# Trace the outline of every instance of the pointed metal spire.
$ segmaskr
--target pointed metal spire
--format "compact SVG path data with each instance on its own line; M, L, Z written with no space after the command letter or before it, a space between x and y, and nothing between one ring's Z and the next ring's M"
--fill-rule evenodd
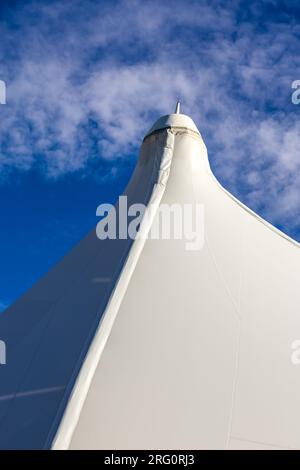
M175 114L180 114L180 103L181 102L177 101L175 112Z

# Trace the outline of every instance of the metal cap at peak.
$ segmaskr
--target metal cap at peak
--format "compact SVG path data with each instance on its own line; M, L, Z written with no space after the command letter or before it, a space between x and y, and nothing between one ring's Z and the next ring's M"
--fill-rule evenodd
M188 116L180 113L180 102L178 101L176 105L175 113L174 113L160 117L154 124L146 135L146 137L158 130L166 128L181 128L188 129L199 134L200 133L197 127L192 119Z

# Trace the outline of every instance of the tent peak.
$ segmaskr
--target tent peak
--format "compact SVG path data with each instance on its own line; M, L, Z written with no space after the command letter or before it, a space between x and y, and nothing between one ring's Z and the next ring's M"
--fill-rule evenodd
M166 128L182 128L191 130L199 134L200 133L195 124L193 120L189 116L180 113L180 102L177 102L175 113L163 116L158 119L154 124L146 135L146 137L156 131Z

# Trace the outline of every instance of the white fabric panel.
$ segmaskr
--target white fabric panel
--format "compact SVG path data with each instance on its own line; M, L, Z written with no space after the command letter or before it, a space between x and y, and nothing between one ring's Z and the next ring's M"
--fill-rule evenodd
M176 127L170 131L159 130L175 134L170 173L159 203L200 203L204 205L205 241L201 251L187 251L183 240L147 240L135 258L134 267L120 301L104 348L98 357L76 422L68 429L71 442L54 448L68 447L74 449L149 449L300 448L300 411L298 403L300 388L300 368L291 363L291 342L300 337L300 288L300 246L262 220L223 189L211 174L204 143L194 132ZM143 145L151 155L151 136L146 138ZM58 444L62 431L61 427L56 438Z
M238 322L234 307L212 262L209 250L187 252L182 241L162 241L148 240L145 245L100 361L71 444L71 448L157 448L213 448L224 447L226 443L232 398ZM162 203L185 202L196 202L191 181L191 160L198 155L198 140L186 134L176 136L171 172ZM182 155L182 147L188 147L187 155Z
M139 233L140 237L135 240L105 312L104 318L99 327L80 372L73 390L72 395L53 444L53 449L64 449L68 448L72 434L79 418L80 413L90 387L92 379L100 357L107 340L110 333L120 306L144 245L147 234L151 226L155 213L154 211L152 219L142 221ZM154 182L149 203L154 208L158 208L162 198L169 176L174 146L175 136L171 131L167 130L161 135L156 134L149 137L148 141L148 145L143 145L138 165L142 168L149 167L149 162L152 169L152 178ZM134 186L135 181L141 183L141 175L136 171L132 178L131 184ZM144 179L147 174L144 170ZM151 162L154 158L154 164Z
M300 249L273 232L265 229L262 225L249 218L246 223L245 238L245 261L241 295L241 313L242 317L239 366L232 434L248 439L271 443L275 445L300 449L300 412L299 403L300 381L300 366L294 365L291 360L291 344L296 339L300 339L300 290L299 286L300 274Z

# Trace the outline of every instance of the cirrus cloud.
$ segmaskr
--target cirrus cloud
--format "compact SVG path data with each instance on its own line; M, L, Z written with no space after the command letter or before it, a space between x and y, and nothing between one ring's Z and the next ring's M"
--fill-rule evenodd
M217 176L226 187L263 216L295 237L300 236L300 180L299 111L291 102L291 82L298 78L299 62L299 28L295 10L287 8L280 13L273 1L248 2L236 0L230 3L219 0L197 2L180 0L163 4L155 0L143 2L137 1L103 2L68 0L64 2L26 1L13 11L7 10L0 25L3 47L0 53L1 72L7 83L7 105L1 107L0 136L0 175L5 178L13 171L26 171L37 167L47 178L57 178L69 172L84 171L92 158L110 159L113 167L116 159L136 153L144 133L158 116L172 111L178 96L182 102L182 110L194 118L207 144L212 166Z

